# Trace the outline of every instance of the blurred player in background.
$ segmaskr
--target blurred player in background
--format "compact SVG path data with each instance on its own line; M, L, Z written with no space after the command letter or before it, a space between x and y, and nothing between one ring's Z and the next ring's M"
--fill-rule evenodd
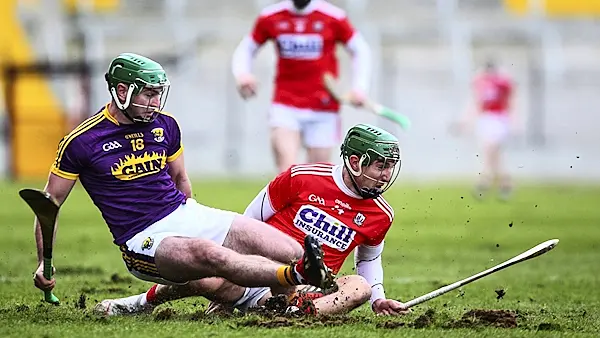
M383 269L381 259L384 246L384 239L394 219L394 211L381 195L394 183L401 167L400 152L397 138L384 130L370 125L359 124L349 130L341 147L343 165L317 164L292 166L272 180L254 199L247 207L244 215L262 221L290 236L301 244L305 235L312 234L323 243L324 262L337 274L348 256L355 250L355 263L357 275L350 275L339 278L334 288L326 289L303 287L291 298L288 310L293 311L300 309L311 314L335 314L347 312L370 300L373 311L378 314L393 315L406 313L407 309L402 303L386 298L383 286ZM208 313L235 307L243 311L264 303L271 295L269 288L244 288L224 282L217 290L190 290L184 295L166 286L160 286L149 302L147 293L112 301L119 304L129 304L129 313L147 311L168 300L211 292L219 295L227 305L211 303Z
M497 185L499 189L499 197L504 200L508 198L512 190L512 184L509 176L502 164L502 153L503 147L511 133L511 129L518 128L512 102L514 89L512 79L506 74L499 71L494 61L488 60L483 71L474 78L472 102L461 123L461 131L476 127L476 132L482 151L482 157L483 167L478 181L474 190L474 195L478 198L482 198L492 185Z
M278 59L273 100L269 113L269 125L271 129L271 143L278 169L281 173L297 161L298 153L302 145L306 148L309 163L330 161L332 148L339 144L341 123L339 113L340 106L327 91L322 82L322 76L326 71L338 76L338 60L335 52L336 43L342 43L353 57L353 89L350 94L352 104L358 107L363 105L370 81L370 48L360 33L352 26L343 10L323 0L285 0L264 8L255 23L252 32L240 42L233 55L232 62L232 70L241 96L246 100L257 93L257 82L251 71L253 58L259 48L270 39L275 42Z

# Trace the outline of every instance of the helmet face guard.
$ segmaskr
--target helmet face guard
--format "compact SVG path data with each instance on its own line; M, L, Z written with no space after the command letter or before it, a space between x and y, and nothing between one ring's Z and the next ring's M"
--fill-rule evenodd
M391 187L399 175L401 164L399 143L396 137L384 130L376 127L364 124L359 124L350 129L341 148L344 165L350 174L354 187L363 198L376 198ZM374 187L359 187L355 179L361 176L374 182ZM359 156L358 170L353 169L350 162L350 155ZM380 173L374 175L378 168Z
M167 78L166 73L160 64L148 58L136 54L128 53L120 55L111 62L109 69L105 76L110 93L117 106L129 120L135 123L149 123L154 121L160 112L164 109L170 88L170 83ZM158 107L151 106L150 101L145 105L135 103L131 102L134 97L142 93L145 88L152 89L161 90L160 97L160 103ZM151 115L145 117L133 115L130 107L136 107L145 109L147 111L152 111ZM118 98L117 89L118 84L123 84L128 86L127 94L123 102Z
M399 157L391 156L391 157L380 154L372 150L369 150L359 158L359 170L357 171L352 168L349 162L349 157L344 159L345 166L350 173L355 184L356 184L355 178L362 176L367 179L374 182L375 187L357 187L362 197L367 198L376 198L391 187L399 175L401 167L401 162ZM379 171L376 175L372 169L368 174L365 169L373 164Z

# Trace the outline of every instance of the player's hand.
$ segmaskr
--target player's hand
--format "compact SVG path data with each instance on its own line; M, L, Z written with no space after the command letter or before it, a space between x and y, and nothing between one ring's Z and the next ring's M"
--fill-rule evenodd
M374 312L378 315L400 315L407 314L412 311L402 303L395 300L389 299L378 299L373 303L372 308Z
M255 77L251 74L242 74L236 79L237 89L243 99L247 99L256 95L257 84Z
M349 94L348 101L355 107L363 107L366 101L366 96L362 91L356 90L352 90Z
M52 290L55 286L56 282L54 278L51 278L51 280L46 279L43 275L43 263L40 263L37 269L34 274L33 278L35 287L43 291ZM52 275L54 275L56 271L54 267L52 269Z

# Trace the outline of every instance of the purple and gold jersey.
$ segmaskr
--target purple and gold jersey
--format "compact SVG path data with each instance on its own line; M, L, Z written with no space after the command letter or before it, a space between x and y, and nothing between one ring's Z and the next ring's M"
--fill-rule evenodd
M177 189L168 172L168 163L174 161L183 151L180 128L173 116L162 112L153 123L119 125L118 121L110 115L106 105L101 111L83 122L60 141L55 160L51 168L52 173L63 178L74 180L78 178L94 203L99 209L113 236L115 244L121 245L142 230L171 213L187 200L185 195Z

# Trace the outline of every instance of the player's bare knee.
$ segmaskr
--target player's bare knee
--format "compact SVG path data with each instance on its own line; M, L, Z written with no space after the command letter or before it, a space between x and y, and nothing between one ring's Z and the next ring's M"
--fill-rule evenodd
M201 271L204 276L198 276L199 278L221 276L220 274L229 263L228 250L211 241L199 239L193 239L179 250L186 251L185 254L187 256L188 264L196 270Z
M201 248L198 257L198 263L203 264L211 270L217 276L222 277L226 277L228 269L230 265L230 251L227 249L216 245L212 245L204 248Z
M356 276L358 277L356 283L357 287L360 291L358 296L357 297L357 302L360 304L367 302L371 297L372 293L372 289L371 286L365 278L361 276Z
M189 282L189 281L213 276L215 275L214 264L210 263L216 259L210 256L211 247L216 245L214 242L202 239L194 238L172 237L167 237L158 246L155 253L155 263L162 277L173 282Z
M341 280L340 292L347 293L349 298L348 301L352 301L356 307L366 302L370 299L371 295L371 286L364 277L357 275L352 275L340 278Z

